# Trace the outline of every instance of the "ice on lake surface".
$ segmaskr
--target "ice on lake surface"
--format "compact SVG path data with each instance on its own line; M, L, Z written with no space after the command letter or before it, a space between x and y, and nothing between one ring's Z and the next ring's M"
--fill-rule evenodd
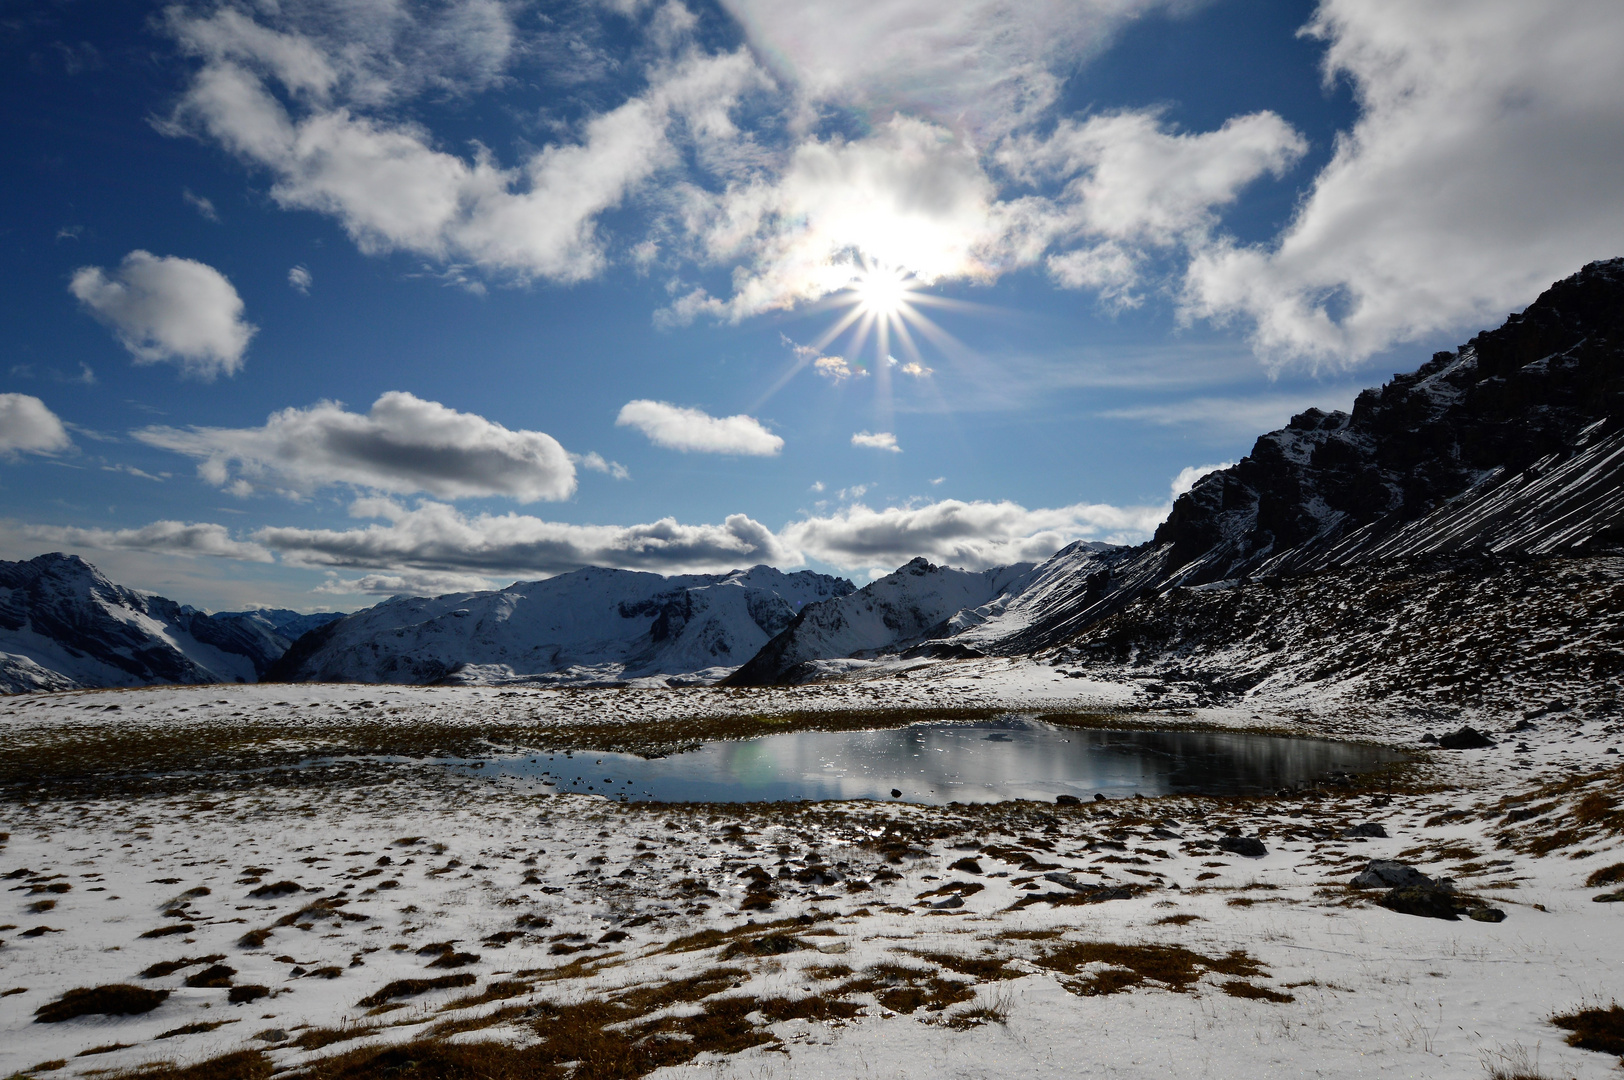
M529 780L557 792L589 793L629 801L696 802L875 799L938 805L1028 799L1051 801L1058 795L1125 797L1172 794L1253 795L1313 783L1333 773L1366 771L1405 756L1382 748L1321 740L1234 733L1063 728L1035 721L1013 719L970 723L922 723L899 729L781 734L740 741L718 741L660 759L589 751L487 761L486 772Z

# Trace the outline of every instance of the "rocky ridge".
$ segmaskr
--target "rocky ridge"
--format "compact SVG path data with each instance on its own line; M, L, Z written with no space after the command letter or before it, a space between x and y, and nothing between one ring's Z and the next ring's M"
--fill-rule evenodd
M291 644L290 633L324 618L289 612L245 612L210 615L170 599L118 586L78 556L51 553L27 561L0 562L0 693L105 687L256 681Z

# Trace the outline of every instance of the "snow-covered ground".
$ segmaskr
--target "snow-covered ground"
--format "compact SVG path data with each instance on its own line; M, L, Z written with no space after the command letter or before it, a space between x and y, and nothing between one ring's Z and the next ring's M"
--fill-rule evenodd
M1616 1076L1616 1057L1567 1047L1551 1015L1609 1003L1624 990L1624 904L1592 902L1620 885L1585 886L1598 870L1620 862L1618 724L1554 710L1507 735L1522 714L1473 716L1497 746L1440 752L1393 789L1334 787L1286 798L1116 800L1105 804L652 806L541 792L422 752L414 731L451 745L458 730L510 754L525 729L554 746L638 737L725 718L1005 709L1035 713L1098 711L1124 724L1197 724L1359 737L1413 749L1428 728L1424 712L1296 698L1290 707L1146 713L1146 693L1024 662L984 660L863 667L866 679L789 688L564 690L313 685L216 686L35 695L0 700L5 789L0 857L0 1075L76 1075L253 1050L283 1070L351 1054L348 1076L382 1074L366 1057L388 1043L427 1063L497 1040L543 1075L607 1076L716 1077L1407 1076L1480 1078L1525 1058L1547 1077ZM1400 858L1507 913L1499 924L1395 914L1347 883L1373 858ZM36 1010L71 989L120 983L169 992L151 1012L35 1023ZM1217 845L1234 829L1265 844L1262 858L1227 853ZM190 775L177 765L190 754L231 768ZM1343 829L1373 821L1389 837L1340 839ZM305 749L320 766L286 769ZM390 984L449 979L440 989Z

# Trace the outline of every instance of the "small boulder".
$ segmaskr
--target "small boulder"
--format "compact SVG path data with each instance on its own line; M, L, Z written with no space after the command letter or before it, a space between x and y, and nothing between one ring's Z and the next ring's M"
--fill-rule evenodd
M1071 806L1080 805L1082 800L1077 796L1066 794L1061 794L1056 797L1056 804Z
M1396 887L1377 901L1380 905L1398 913L1454 921L1458 920L1461 903L1452 891L1434 884Z
M1593 897L1593 902L1603 903L1624 902L1624 891L1614 891L1616 892L1604 893Z
M1481 906L1468 909L1466 913L1470 919L1481 922L1496 923L1503 922L1506 918L1506 914L1503 910L1486 906Z
M1388 834L1383 825L1373 822L1368 822L1353 826L1342 831L1341 837L1345 839L1360 838L1388 838Z
M1218 847L1222 850L1237 855L1247 857L1261 857L1267 854L1267 849L1261 840L1256 837L1236 836L1225 836L1218 841Z
M1351 887L1361 889L1429 887L1439 887L1439 883L1406 863L1394 860L1372 860L1365 869L1350 882Z
M1463 726L1459 730L1442 736L1438 741L1439 745L1445 749L1458 750L1476 749L1493 747L1497 744L1486 735L1469 726Z

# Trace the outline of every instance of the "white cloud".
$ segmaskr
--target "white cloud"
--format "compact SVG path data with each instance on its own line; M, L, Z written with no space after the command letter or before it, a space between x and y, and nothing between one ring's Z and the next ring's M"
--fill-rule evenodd
M1170 483L1171 498L1175 500L1181 495L1193 489L1196 483L1206 475L1233 467L1237 463L1232 461L1183 468Z
M73 528L23 524L17 530L27 539L63 547L98 550L131 550L183 556L206 556L264 563L272 561L271 553L259 544L235 540L224 526L207 523L187 523L165 520L134 529Z
M570 460L577 465L590 470L607 474L617 480L630 480L629 471L620 462L609 461L596 452L589 452L585 454L570 454Z
M904 363L897 360L893 357L888 357L889 363L902 374L915 378L924 378L934 374L934 369L924 365L915 359Z
M1317 392L1286 394L1268 394L1245 397L1210 396L1106 410L1096 414L1102 418L1136 421L1164 427L1183 427L1203 430L1220 439L1251 437L1283 426L1293 416L1309 408L1340 409L1345 411L1351 407L1359 388L1345 385L1329 387Z
M347 68L345 45L308 34L273 30L228 9L201 19L173 11L170 28L185 48L203 61L165 130L199 133L274 175L271 197L284 207L316 210L336 217L364 252L408 251L446 262L469 262L492 274L570 282L599 274L606 258L595 220L680 158L671 137L675 127L703 154L737 135L729 114L740 95L763 84L764 76L745 52L708 56L693 53L655 68L645 93L584 121L579 140L545 146L516 168L504 168L482 147L471 160L436 148L432 135L415 123L366 115L365 107L385 104L421 85L418 79L400 83ZM274 94L272 83L280 85L287 100Z
M227 277L202 262L176 257L160 257L136 249L110 274L98 267L82 267L74 273L69 286L71 293L114 332L139 363L174 362L186 373L209 381L221 374L232 375L243 365L243 353L257 328L243 320L243 302Z
M742 414L721 418L713 417L699 409L682 407L663 402L639 399L627 403L619 412L616 426L628 426L640 431L657 445L679 451L764 456L777 455L785 441L770 432L755 418Z
M183 189L183 198L190 205L203 217L207 220L217 223L221 220L216 208L211 200L206 197L197 195L188 189Z
M871 432L863 431L852 434L850 442L853 446L883 450L896 453L902 452L894 434L889 432Z
M849 378L867 376L868 372L861 367L852 365L845 358L838 356L819 356L813 362L814 369L818 375L829 379L837 384Z
M450 572L407 571L386 573L371 573L347 579L329 571L326 579L312 591L318 594L337 595L386 595L438 596L452 593L486 591L496 588L498 584L483 576Z
M968 502L945 500L920 506L874 510L858 503L829 516L808 518L790 524L778 533L783 542L809 556L845 569L860 569L878 565L897 566L918 555L939 563L971 569L1044 559L1064 545L1080 538L1128 544L1146 539L1165 516L1169 506L1119 507L1102 504L1080 504L1054 509L1030 510L1012 502Z
M409 511L396 507L388 509L388 523L341 531L267 527L254 535L258 542L279 552L285 562L300 565L398 572L419 571L547 576L591 565L672 573L715 572L762 563L797 565L801 560L796 552L783 546L771 530L741 514L731 515L720 525L683 525L669 518L648 524L628 526L587 526L557 523L515 514L469 517L442 503L426 502Z
M308 294L313 282L312 274L303 264L292 267L288 272L287 279L290 287L303 294Z
M200 459L199 473L207 482L242 493L267 487L299 493L338 483L398 494L427 493L446 498L505 496L524 501L565 499L576 490L576 472L569 455L553 437L539 431L513 430L478 416L397 391L381 395L367 414L349 413L337 402L322 402L308 408L288 408L271 415L263 427L246 429L149 427L133 433L140 441Z
M1362 112L1281 237L1265 248L1216 243L1190 265L1186 293L1187 314L1218 319L1241 316L1253 323L1255 347L1275 362L1351 363L1400 342L1458 328L1473 328L1531 300L1543 287L1591 260L1616 256L1624 245L1624 109L1624 66L1618 63L1618 42L1624 39L1624 7L1609 0L1478 0L1415 4L1397 0L1323 0L1309 30L1327 43L1326 76L1351 80Z
M21 453L51 453L68 449L73 444L61 420L38 397L14 393L0 394L0 458L13 460Z
M966 0L948 5L928 0L821 0L817 3L786 4L769 0L722 0L739 19L756 47L805 98L856 105L883 117L894 109L922 113L942 122L998 130L1047 107L1062 81L1057 73L1069 71L1105 48L1122 25L1151 11L1194 6L1160 0Z

